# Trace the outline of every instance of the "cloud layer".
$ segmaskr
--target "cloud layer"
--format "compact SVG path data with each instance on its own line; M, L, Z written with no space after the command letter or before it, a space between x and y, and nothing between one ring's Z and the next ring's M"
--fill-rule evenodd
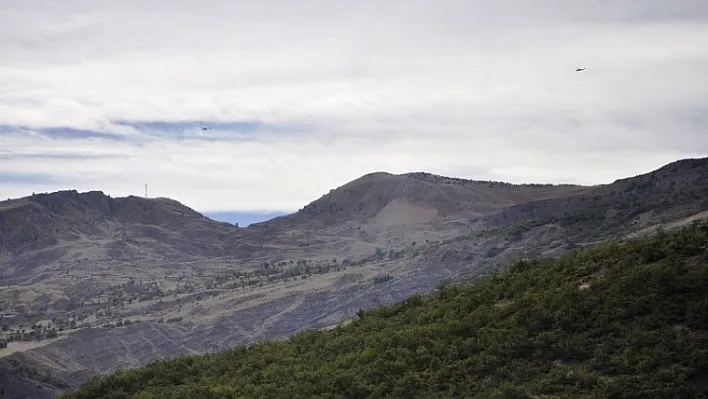
M523 182L566 182L593 184L641 173L682 157L705 156L708 151L708 3L698 0L537 1L512 0L382 1L303 0L299 2L206 0L199 2L173 0L104 2L27 0L13 4L0 0L0 167L0 196L11 197L61 189L100 189L112 195L140 194L148 182L150 195L172 197L202 211L293 211L337 186L371 171L425 171L462 177Z

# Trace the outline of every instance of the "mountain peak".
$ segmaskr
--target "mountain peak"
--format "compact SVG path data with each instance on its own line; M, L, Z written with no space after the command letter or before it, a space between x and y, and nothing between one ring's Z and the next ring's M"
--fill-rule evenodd
M335 189L307 205L295 214L273 220L279 223L311 223L329 225L340 225L351 221L365 223L383 213L387 215L384 224L426 223L436 218L470 217L487 214L518 203L538 199L567 195L586 189L585 187L568 185L514 185L509 183L478 181L446 177L424 172L415 172L399 174L377 171L362 176Z

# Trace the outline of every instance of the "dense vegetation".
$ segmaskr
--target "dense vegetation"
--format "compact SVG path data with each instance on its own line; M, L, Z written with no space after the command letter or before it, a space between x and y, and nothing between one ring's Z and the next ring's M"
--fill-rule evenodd
M708 398L708 224L696 224L675 233L661 233L647 239L605 245L569 254L557 260L518 261L503 274L482 279L473 284L440 286L437 293L428 297L414 296L398 304L360 312L352 323L329 331L311 331L298 334L288 341L264 343L214 354L158 362L138 370L120 372L86 385L66 398L524 398Z

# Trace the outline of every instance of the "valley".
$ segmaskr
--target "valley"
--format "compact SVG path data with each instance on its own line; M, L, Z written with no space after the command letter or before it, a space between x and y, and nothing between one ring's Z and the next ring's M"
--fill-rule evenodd
M394 304L360 311L350 322L324 331L301 332L284 341L273 341L210 354L163 361L133 370L122 371L84 385L64 399L124 397L135 398L180 398L209 397L248 398L278 397L299 398L342 398L353 397L402 398L409 397L432 398L705 398L708 393L708 325L705 312L708 294L704 288L708 271L708 223L698 221L678 230L569 253L555 259L531 259L512 262L504 272L469 283L440 284L433 293L411 296Z
M0 202L0 342L0 378L1 389L18 397L47 397L70 390L94 376L137 367L162 358L218 351L270 339L282 339L303 330L328 328L353 318L360 309L387 304L435 289L441 282L469 280L497 272L512 260L533 257L554 257L608 239L621 239L677 227L706 218L708 207L708 159L681 160L645 174L594 187L531 184L523 185L455 179L423 173L396 175L381 172L369 174L338 188L295 213L243 228L211 220L175 201L161 198L111 198L100 192L63 191Z

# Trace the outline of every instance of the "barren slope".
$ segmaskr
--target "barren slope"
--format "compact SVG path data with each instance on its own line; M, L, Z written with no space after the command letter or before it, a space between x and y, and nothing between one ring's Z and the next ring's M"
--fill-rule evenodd
M425 173L412 173L397 175L384 172L376 172L364 176L333 190L321 198L309 204L295 214L283 216L261 224L277 225L305 223L312 223L328 226L355 221L362 223L374 218L392 204L404 203L410 206L429 211L415 216L404 222L413 223L426 223L438 217L476 216L489 214L509 206L528 201L563 196L585 191L588 187L569 185L514 185L506 183L457 179Z
M569 227L574 226L576 230L590 227L598 230L594 233L610 235L627 228L640 229L671 219L685 217L705 209L708 205L708 158L678 160L649 173L623 179L570 196L533 201L509 207L496 214L486 216L478 219L490 227L498 227L523 222L546 223L553 222ZM587 221L598 222L591 226L587 226Z
M708 210L704 159L677 162L652 173L594 188L567 186L515 185L457 180L419 173L396 176L382 173L370 174L335 190L294 214L241 230L203 220L206 233L225 230L223 239L249 246L249 256L226 251L224 256L192 256L188 262L159 259L146 241L163 247L165 240L142 237L135 245L145 256L118 262L111 258L90 258L45 271L55 285L40 283L0 288L0 305L34 303L39 314L22 320L27 326L43 314L53 314L65 320L77 319L79 330L56 342L41 341L38 348L5 357L5 361L27 359L51 368L52 377L71 387L94 373L108 373L118 367L132 367L167 356L221 349L266 338L283 337L303 329L326 327L351 317L360 308L383 304L428 291L447 279L472 278L493 272L507 260L530 256L556 256L575 247L589 245L607 236L610 225L613 233L626 235L662 221L668 222ZM57 302L44 297L53 295L64 298L65 308L56 313ZM98 242L94 240L80 241L84 255ZM16 321L25 308L16 306ZM181 238L180 229L170 234ZM38 306L46 301L55 305Z
M141 240L148 240L164 246L162 250L167 254L186 255L198 252L217 255L224 251L223 245L217 245L237 229L226 223L216 222L173 200L161 198L149 199L138 197L112 198L98 191L82 193L72 190L45 194L0 202L0 253L8 256L84 240L111 239L118 243L129 243ZM120 245L115 245L115 250L120 251Z

